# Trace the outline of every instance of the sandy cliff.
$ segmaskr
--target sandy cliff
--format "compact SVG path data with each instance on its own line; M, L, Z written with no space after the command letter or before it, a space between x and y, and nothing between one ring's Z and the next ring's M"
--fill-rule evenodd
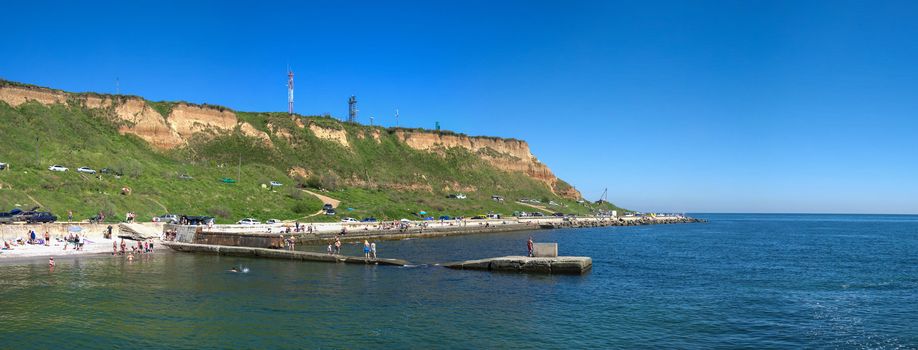
M535 179L544 183L557 194L566 198L579 199L583 196L573 187L563 188L559 184L559 180L546 165L538 161L536 157L532 154L528 145L525 141L490 137L480 137L452 134L443 134L432 132L398 130L396 134L398 138L414 149L435 152L439 150L451 148L462 148L477 154L500 170L511 172L521 172Z
M243 134L260 139L269 147L274 147L268 134L239 119L233 111L222 107L181 103L172 104L169 114L165 116L140 97L69 93L57 90L0 81L0 100L16 107L31 100L45 105L58 104L75 104L85 108L100 111L117 125L121 134L133 134L146 141L155 149L166 150L186 145L192 137L206 137L231 132L238 129ZM500 170L511 172L519 172L544 183L556 194L573 199L581 199L581 194L574 188L562 184L547 166L538 161L525 141L490 137L476 137L447 133L443 134L429 131L405 130L399 129L394 131L397 138L413 149L439 153L448 148L462 148L476 154ZM319 138L338 143L350 149L347 131L325 128L311 123L307 128ZM289 140L291 136L288 130L268 127L277 136ZM373 130L371 136L379 141L379 130ZM303 123L297 119L297 127L304 128Z
M208 106L199 106L182 103L175 104L168 115L164 116L140 97L130 96L110 96L91 94L74 94L50 89L28 86L8 85L0 87L0 100L16 107L29 101L34 101L46 105L70 102L80 104L85 108L101 110L118 125L120 134L133 134L148 142L155 148L165 150L185 145L193 135L213 135L230 132L238 127L243 134L261 139L268 147L273 147L268 134L245 122L239 120L233 111L223 108Z

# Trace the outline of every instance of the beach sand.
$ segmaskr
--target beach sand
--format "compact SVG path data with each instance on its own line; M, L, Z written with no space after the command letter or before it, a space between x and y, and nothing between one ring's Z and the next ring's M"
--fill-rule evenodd
M11 250L0 250L0 262L7 260L18 260L26 258L47 257L62 257L97 254L112 254L112 244L116 240L100 238L87 239L83 249L77 252L73 244L67 244L66 251L64 248L65 242L52 242L50 246L38 245L25 245L13 246ZM129 240L124 240L127 245L126 251L130 252L132 243L135 247L138 241ZM156 249L166 249L158 240L154 242ZM120 238L118 242L120 250Z

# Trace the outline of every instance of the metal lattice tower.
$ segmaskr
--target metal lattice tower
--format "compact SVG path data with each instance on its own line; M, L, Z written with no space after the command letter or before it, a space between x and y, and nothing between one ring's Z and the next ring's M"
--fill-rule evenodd
M348 119L347 121L351 123L356 123L357 121L358 110L357 107L357 101L356 97L352 95L349 99L348 102L349 108L348 115Z
M288 113L292 116L294 113L294 73L288 68Z

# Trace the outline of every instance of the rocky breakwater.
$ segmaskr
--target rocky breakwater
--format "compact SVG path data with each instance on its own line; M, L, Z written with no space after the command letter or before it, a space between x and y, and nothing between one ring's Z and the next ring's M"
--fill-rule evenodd
M559 257L536 257L514 256L501 257L457 262L444 264L443 266L451 269L497 271L511 272L530 273L565 274L582 274L588 272L592 266L592 259L589 257L575 257L571 256Z
M544 229L561 228L579 228L596 227L619 226L638 226L643 225L666 224L695 223L703 223L707 220L687 217L644 217L640 218L634 217L628 218L589 218L569 219L550 221L544 220L539 223L539 227Z

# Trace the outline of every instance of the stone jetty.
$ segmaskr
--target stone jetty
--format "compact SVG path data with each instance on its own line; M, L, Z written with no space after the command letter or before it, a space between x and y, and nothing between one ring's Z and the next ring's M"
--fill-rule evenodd
M501 257L457 262L445 264L442 266L453 269L461 269L514 272L531 273L564 274L583 274L590 270L592 266L592 259L589 257L575 257L571 256L563 257L537 257L515 256Z
M258 258L264 258L296 260L337 263L364 264L373 264L399 266L405 266L410 264L407 261L399 259L377 258L379 259L367 259L363 257L357 257L309 252L251 247L202 244L171 242L163 242L162 244L176 251L224 255L229 256L238 256Z

